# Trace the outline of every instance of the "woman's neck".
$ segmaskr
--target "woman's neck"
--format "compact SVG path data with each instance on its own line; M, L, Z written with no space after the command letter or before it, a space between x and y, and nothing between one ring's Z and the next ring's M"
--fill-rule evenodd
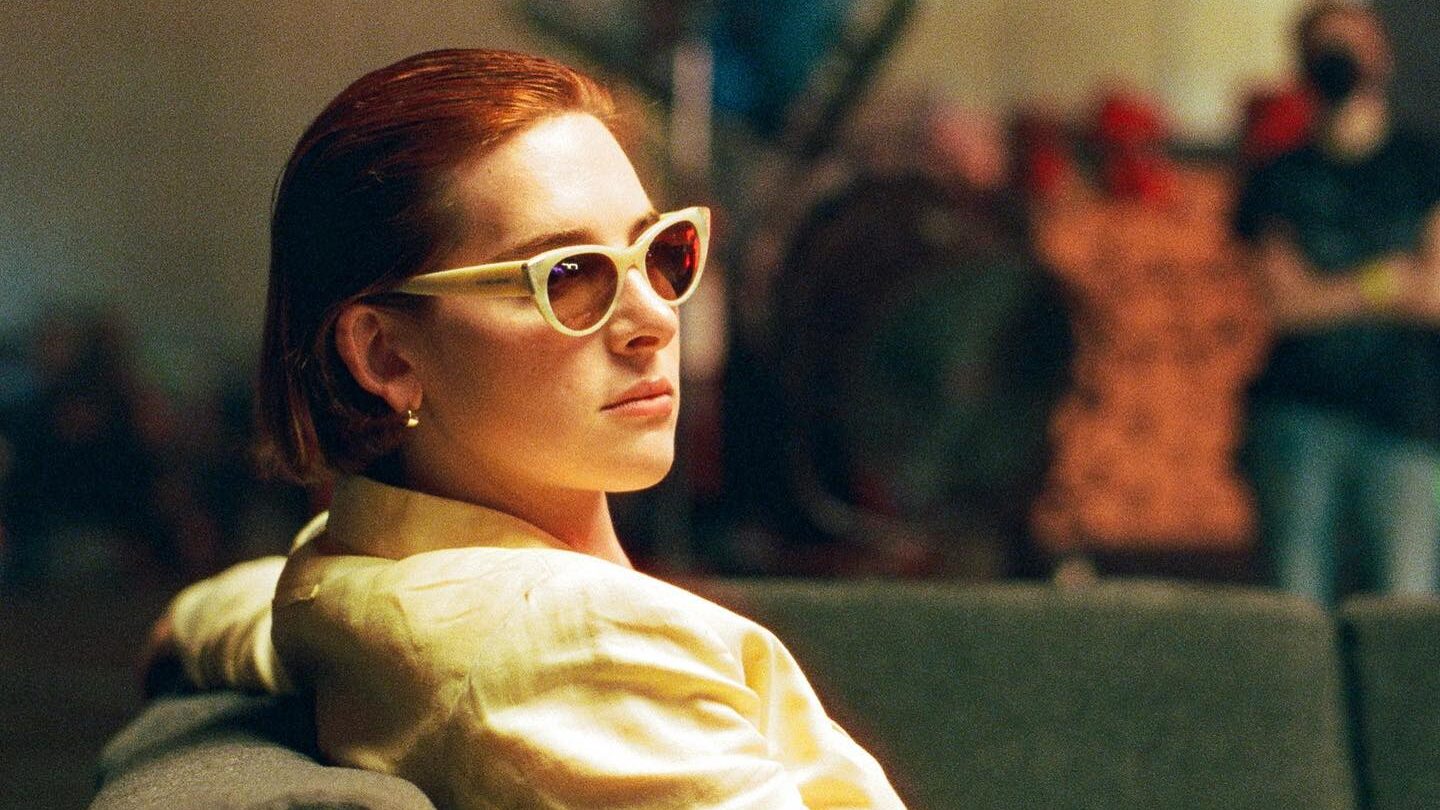
M575 551L629 567L634 567L623 549L615 532L606 494L600 491L565 489L547 489L524 486L507 486L492 480L457 482L430 480L426 475L401 473L393 484L447 498L475 504L502 512L525 521L547 533Z
M509 506L492 506L527 521L545 531L576 551L629 567L634 567L623 549L615 532L606 494L602 492L576 491L563 491L546 494L538 503Z

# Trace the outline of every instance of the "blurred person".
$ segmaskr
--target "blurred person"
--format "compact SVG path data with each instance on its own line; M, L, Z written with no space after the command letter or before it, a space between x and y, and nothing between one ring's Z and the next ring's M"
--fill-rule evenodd
M203 440L197 449L193 475L194 498L204 505L216 531L221 560L230 563L269 554L284 553L295 528L314 512L310 496L301 485L258 474L252 449L255 445L253 379L253 370L233 376L205 403L198 421L205 426Z
M162 462L146 434L140 387L134 371L128 332L116 314L104 312L56 313L42 321L33 337L30 360L35 387L14 407L12 434L13 456L7 508L9 523L6 577L13 586L39 586L50 580L97 574L85 569L101 563L88 557L101 549L70 548L61 538L73 532L98 532L101 539L119 544L105 553L135 549L147 564L171 565L176 557L151 495Z
M1253 386L1244 461L1257 495L1263 551L1276 585L1330 603L1350 587L1392 593L1424 593L1436 590L1440 513L1435 498L1440 464L1440 347L1440 257L1437 253L1440 158L1433 145L1395 125L1386 94L1393 70L1391 50L1379 18L1364 5L1326 1L1305 12L1296 28L1297 53L1305 84L1315 99L1313 124L1303 145L1251 170L1243 181L1234 228L1247 247L1273 323L1275 341L1266 367Z
M13 438L17 432L25 405L33 396L33 376L17 341L12 340L9 335L0 335L0 584L8 580L11 563L11 549L7 526L11 519L12 498L10 492L10 479L14 464L14 449Z
M510 52L453 49L420 54L363 76L333 100L302 136L281 179L273 214L271 268L261 373L260 422L279 467L297 480L335 482L331 508L301 531L289 556L247 563L183 592L167 615L176 651L197 684L300 690L313 695L320 751L333 762L397 774L417 784L441 807L902 807L878 763L829 719L790 654L770 632L704 599L634 571L611 522L606 493L652 487L672 466L679 391L679 306L694 292L706 259L709 217L704 207L657 213L614 133L618 123L608 93L592 80L552 61Z

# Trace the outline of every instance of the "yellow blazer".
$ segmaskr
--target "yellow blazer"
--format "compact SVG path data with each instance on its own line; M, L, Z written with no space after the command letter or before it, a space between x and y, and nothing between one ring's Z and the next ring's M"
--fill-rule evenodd
M171 611L186 666L197 682L283 691L295 684L314 693L319 748L336 763L400 775L420 786L441 808L903 808L878 763L829 718L793 658L769 630L698 596L619 565L569 550L534 526L494 510L387 486L361 477L339 482L331 511L305 527L287 561L275 558L241 566L181 593ZM346 554L321 554L310 541L322 533ZM274 593L273 615L260 595Z

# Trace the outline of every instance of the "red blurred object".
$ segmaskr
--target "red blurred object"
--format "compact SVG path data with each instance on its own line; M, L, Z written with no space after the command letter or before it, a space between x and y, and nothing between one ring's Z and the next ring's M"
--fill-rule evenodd
M1172 165L1166 156L1150 151L1136 151L1111 152L1103 158L1101 172L1104 189L1111 197L1122 200L1134 200L1149 203L1158 203L1167 200L1174 187L1174 173Z
M1308 138L1316 116L1316 104L1311 94L1298 87L1288 87L1275 90L1261 90L1250 95L1245 104L1245 117L1240 148L1242 159L1249 165L1257 165L1301 146Z
M1175 168L1165 152L1165 143L1169 133L1164 117L1156 106L1148 100L1128 90L1110 90L1102 96L1095 117L1095 136L1101 155L1100 178L1105 192L1114 199L1159 203L1168 200L1175 187Z
M1014 127L1017 144L1016 153L1019 181L1025 193L1033 199L1044 201L1054 201L1060 198L1078 182L1078 171L1068 143L1068 135L1059 118L1036 111L1025 111L1016 116Z
M1169 133L1161 113L1151 102L1128 90L1110 90L1103 95L1096 115L1095 130L1096 136L1103 149L1124 151L1146 149L1162 145Z

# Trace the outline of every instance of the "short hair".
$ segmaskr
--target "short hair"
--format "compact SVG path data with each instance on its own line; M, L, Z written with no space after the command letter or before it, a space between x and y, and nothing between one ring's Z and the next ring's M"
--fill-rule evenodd
M1371 18L1376 25L1380 25L1380 19L1374 10L1367 4L1358 0L1318 0L1308 6L1297 19L1293 31L1294 46L1302 61L1311 56L1316 46L1315 37L1320 24L1332 14L1362 14Z
M428 271L461 238L464 212L447 203L455 171L544 119L571 112L592 114L614 128L614 103L607 90L591 78L546 58L501 50L451 49L420 53L364 75L336 96L305 131L291 155L277 189L272 212L270 268L257 403L261 458L272 472L306 484L321 481L336 472L360 472L396 449L404 426L383 400L361 388L338 355L333 332L337 317L348 304L389 290L406 277Z

